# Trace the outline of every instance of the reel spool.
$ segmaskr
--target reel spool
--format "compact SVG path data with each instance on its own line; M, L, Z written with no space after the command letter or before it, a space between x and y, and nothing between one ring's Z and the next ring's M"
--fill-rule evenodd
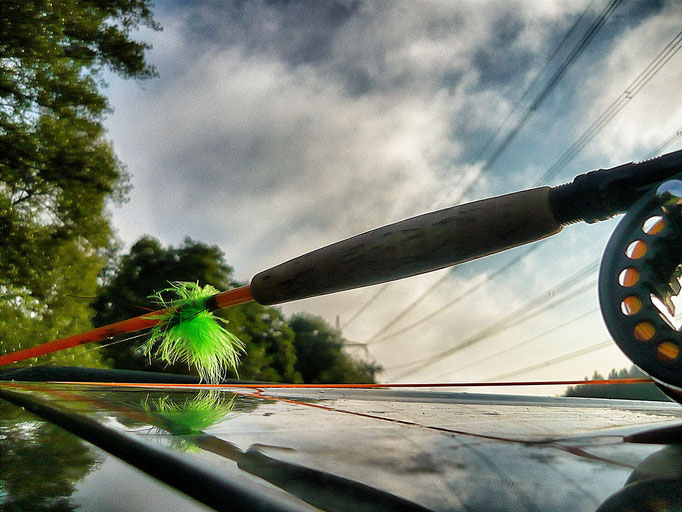
M599 279L599 299L604 320L613 339L630 360L663 387L665 392L680 402L682 389L682 333L673 324L675 309L672 298L678 295L681 287L679 280L682 270L682 180L669 180L644 195L631 207L610 238L601 265Z

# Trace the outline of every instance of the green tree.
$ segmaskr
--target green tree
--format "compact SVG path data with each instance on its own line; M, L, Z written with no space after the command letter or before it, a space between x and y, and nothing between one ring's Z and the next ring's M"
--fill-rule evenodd
M289 324L295 335L294 342L297 358L296 367L306 383L373 383L377 373L381 371L381 367L371 363L354 360L342 351L345 341L340 332L330 327L322 318L303 314L292 316Z
M93 306L96 312L95 325L104 325L142 314L146 311L160 307L147 299L151 294L168 287L169 281L188 281L211 285L220 290L224 290L241 285L232 279L232 268L225 263L223 254L218 247L204 244L187 238L181 246L164 248L156 239L144 237L133 245L129 253L122 257L114 276L102 288ZM294 333L288 326L278 309L251 303L227 309L218 313L230 323L226 327L246 344L246 354L242 355L238 376L243 379L274 381L301 382L301 377L294 367L296 359L293 343ZM193 373L186 365L180 364L167 368L164 362L151 361L138 350L141 342L137 341L106 346L105 353L117 368L154 370L181 373Z
M661 401L671 400L664 393L660 391L656 385L652 383L634 383L630 384L604 384L578 385L567 389L565 396L574 397L608 398L623 399ZM630 369L624 368L620 370L612 369L607 378L613 379L641 378L646 376L643 372L633 365ZM589 380L601 380L605 378L602 375L595 371L593 375Z
M47 0L0 1L0 354L89 328L88 302L73 296L93 296L96 289L96 277L103 263L102 253L111 245L112 235L106 210L107 200L122 201L127 191L127 174L104 136L103 117L108 111L108 102L101 92L103 70L108 69L127 78L149 78L155 71L144 61L147 45L132 39L131 32L143 25L158 30L149 7L149 0ZM69 353L81 364L96 363L96 357L76 350Z
M347 383L371 383L381 368L373 364L356 361L343 352L344 339L339 332L331 328L323 319L306 315L296 315L288 322L279 309L249 302L216 313L228 321L227 329L237 335L246 346L246 353L242 355L238 371L230 376L244 379L274 382ZM167 288L170 281L190 281L224 290L243 285L232 278L232 268L225 263L222 251L217 246L210 246L187 238L179 247L164 247L155 238L143 237L135 243L113 268L109 279L102 287L93 306L96 312L94 323L99 326L116 322L159 308L148 297L155 292ZM164 363L146 358L139 348L144 339L137 339L107 346L104 351L115 367L129 369L194 373L186 364L178 364L168 367Z
M249 380L297 383L304 382L296 365L297 358L294 342L294 333L280 311L276 308L263 306L254 302L229 308L218 314L229 321L228 328L242 340L246 344L245 353L240 359L238 373L231 376Z

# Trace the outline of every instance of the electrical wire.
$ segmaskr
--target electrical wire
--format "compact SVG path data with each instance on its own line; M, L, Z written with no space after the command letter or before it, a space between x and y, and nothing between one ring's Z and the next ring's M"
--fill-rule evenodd
M557 47L553 51L543 66L509 112L496 131L487 141L472 160L476 161L483 157L485 153L495 140L499 137L507 123L515 112L519 109L523 101L533 88L534 89L540 78L560 51L566 44L571 35L574 33L578 26L590 10L595 0L591 0L571 27Z
M375 340L371 344L368 339L369 346L374 346L412 329L431 319L459 302L476 291L495 278L505 272L524 259L538 248L546 240L543 240L536 243L516 257L505 264L494 272L486 275L484 279L472 286L450 301L436 310L400 329ZM381 330L386 331L391 324L389 323ZM398 316L403 317L399 314Z
M477 183L482 173L487 172L511 143L530 118L550 94L573 63L583 52L599 31L604 25L606 21L622 0L611 0L605 7L600 14L549 80L543 89L528 107L525 113L488 158L485 163L470 182L459 194L453 203L458 204L471 190Z
M371 343L387 331L391 327L410 312L430 294L434 291L453 273L455 267L451 267L447 272L425 292L406 307L395 316L386 324L374 334L367 339L366 343ZM381 341L389 337L378 340Z
M529 108L530 111L535 111L544 101L575 60L581 55L587 46L593 39L606 22L608 18L623 0L611 0L606 6L581 40L571 52L553 76L540 94Z
M621 0L611 0L592 24L585 34L563 62L547 84L533 102L522 118L509 132L487 160L482 169L474 177L472 181L452 204L459 203L476 181L482 172L491 167L521 129L526 122L557 84L560 79L576 58L580 55L602 26ZM484 144L475 160L481 157L501 132L503 128L524 99L535 86L544 72L557 55L592 7L595 0L591 0L554 50L546 61L544 65L524 92L499 127L497 132ZM341 327L345 328L372 304L385 288L387 283ZM416 306L424 297L421 297L399 314L388 324L396 322ZM368 341L373 340L385 332L386 328L379 331L369 338ZM439 281L433 286L437 287L442 281ZM461 180L458 181L455 187L459 186Z
M670 60L682 47L682 31L680 31L666 46L645 68L624 91L588 128L578 140L565 152L561 156L535 184L537 186L547 181L555 175L569 163L596 135L604 127L622 110L625 106ZM654 155L673 141L682 134L682 128L653 151ZM371 341L387 330L387 326L367 341ZM403 317L402 312L392 320L396 321ZM374 341L382 341L389 338L385 337ZM610 4L607 8L615 7ZM412 309L412 304L407 308ZM432 317L428 316L424 321ZM418 301L422 300L421 296ZM404 331L399 331L398 334Z
M581 151L583 147L591 141L597 133L613 119L624 107L670 60L682 47L682 32L680 32L635 79L626 89L590 126L586 131L560 158L542 177L539 182L545 181L552 177ZM425 293L395 317L383 328L372 336L368 341L375 340L375 343L387 339L405 331L407 328L378 340L375 339L389 329L390 325L401 319L446 279L447 273ZM541 94L533 105L537 107L541 104L559 79L565 73L565 69L558 71L550 82L546 94ZM670 137L654 150L652 157L682 134L682 129ZM608 14L598 23L602 23L619 2L611 2L607 7ZM580 49L566 61L569 65L583 51ZM398 378L415 371L419 368L413 368L408 372L399 376ZM471 184L465 191L462 196L469 192ZM496 159L498 155L494 153L492 159ZM490 159L485 165L490 166ZM453 349L465 348L458 346ZM523 345L531 340L526 340ZM521 124L526 121L522 119ZM515 135L513 130L511 136ZM448 352L454 350L449 348ZM441 353L438 357L445 355ZM417 364L413 362L409 365Z
M512 350L517 349L521 346L525 345L543 336L566 326L598 310L600 308L595 308L574 318L560 325L554 327L544 332L530 338L520 343L514 345L500 352L496 352L485 358L468 364L461 367L449 370L446 372L435 377L435 378L476 365L504 354ZM667 139L651 152L655 154L673 141L678 137L682 135L682 129L681 129ZM418 362L413 362L405 365L401 365L400 367L410 366ZM395 378L401 378L404 375L401 375ZM397 367L393 367L392 369L399 368ZM499 376L494 379L500 378Z
M535 182L534 186L538 186L546 183L560 171L613 119L670 60L682 47L682 31L680 31L668 44L646 67L633 81L600 115L539 179Z
M670 136L645 156L644 160L647 160L659 155L663 150L671 144L677 139L682 136L682 126L677 131Z
M393 370L400 367L411 366L420 363L416 368L412 368L394 377L396 379L405 377L434 364L441 362L443 357L447 357L472 345L498 334L554 308L579 295L594 288L597 280L592 280L574 292L560 299L547 303L537 310L529 314L524 312L525 316L516 317L517 311L512 313L502 321L490 325L457 345L437 354L425 358L388 369Z
M380 287L373 296L352 315L350 319L343 323L341 326L342 329L346 328L355 320L383 293L384 293L391 283L385 283Z
M495 324L495 328L489 327L484 329L475 335L456 346L429 358L425 358L415 361L387 369L388 371L405 367L413 366L421 362L425 362L432 358L439 358L442 356L449 355L487 337L491 336L503 328L509 328L503 324L506 318L517 318L518 322L527 320L517 310ZM596 308L574 319L562 324L502 351L493 354L483 359L449 371L441 375L470 367L493 358L517 348L571 323L599 309ZM675 134L667 139L653 151L656 151L670 143L682 134L682 130L678 130ZM401 378L427 366L427 365L411 369L394 378ZM583 269L584 270L592 265L595 265L600 260L597 260ZM531 305L529 303L521 307L524 308ZM536 311L533 315L534 317L540 312ZM486 334L489 329L492 334Z
M536 186L548 180L564 167L585 147L604 126L610 122L613 118L670 60L682 47L682 31L680 31L668 44L647 66L626 89L592 124L584 133L535 184ZM680 129L651 152L646 158L650 158L656 155L664 148L682 135L682 129Z
M493 381L524 373L556 364L608 347L614 345L613 341L610 339L586 348L581 349L547 361L520 369L512 371L486 379L483 382Z
M373 335L368 338L367 343L371 342L387 331L390 327L396 323L414 309L418 305L429 295L439 287L453 273L455 267L452 267L430 287L421 295L401 311L394 317L383 327Z
M448 371L433 377L433 379L438 379L442 377L462 370L470 367L479 365L483 363L512 351L517 350L521 347L527 345L532 342L542 338L547 335L559 330L580 320L600 310L597 307L579 315L561 324L555 326L529 338L519 343L513 345L501 351L496 352L482 359L477 360L463 366L448 370Z
M386 369L390 371L405 366L413 367L393 378L398 379L414 373L442 360L450 355L529 319L557 306L581 293L591 289L594 285L594 281L590 281L586 285L563 297L558 297L562 293L568 291L578 283L596 272L600 261L597 259L557 285L526 303L504 317L471 336L451 347L436 354L399 366Z

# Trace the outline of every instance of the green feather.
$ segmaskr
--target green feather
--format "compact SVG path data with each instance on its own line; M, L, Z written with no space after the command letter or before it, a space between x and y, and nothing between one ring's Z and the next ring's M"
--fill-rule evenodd
M219 382L227 369L235 370L239 361L239 353L244 351L244 345L237 337L225 329L222 324L228 324L226 320L213 315L206 307L207 299L218 292L214 287L207 285L202 288L197 283L181 282L172 282L170 287L156 293L149 297L170 311L149 318L160 320L158 324L151 329L148 341L142 345L144 353L150 357L155 356L169 364L183 361L196 368L202 380L206 382ZM175 298L168 300L162 296L169 293L174 294Z

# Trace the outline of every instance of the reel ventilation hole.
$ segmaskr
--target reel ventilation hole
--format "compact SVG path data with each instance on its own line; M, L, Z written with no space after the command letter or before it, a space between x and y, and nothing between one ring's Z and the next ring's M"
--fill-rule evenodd
M674 319L675 311L674 301L680 292L680 282L682 255L682 180L669 180L646 194L634 204L617 227L608 243L601 265L599 280L599 298L603 316L609 331L621 350L639 367L653 378L665 384L682 390L682 335Z

